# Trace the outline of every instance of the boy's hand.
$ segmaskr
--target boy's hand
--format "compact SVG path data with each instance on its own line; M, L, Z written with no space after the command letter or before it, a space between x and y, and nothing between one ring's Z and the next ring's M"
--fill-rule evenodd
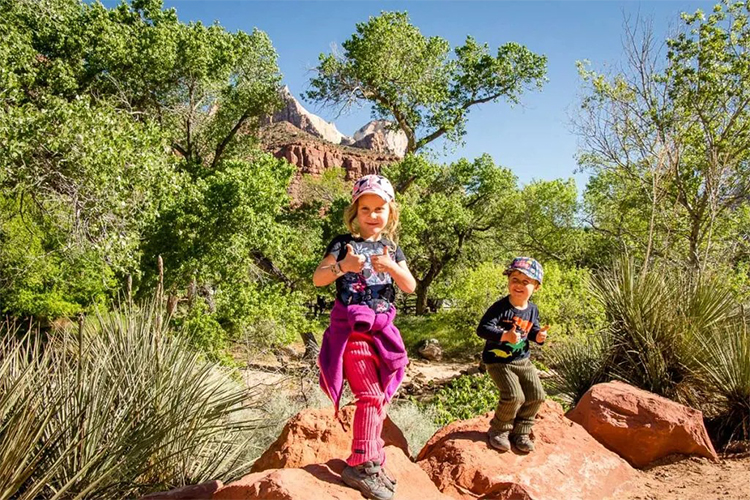
M516 330L516 326L515 324L501 336L501 342L507 342L511 344L517 344L521 339L521 333Z
M396 263L394 262L390 256L388 247L385 247L382 255L375 255L371 256L371 261L374 272L380 273L385 272L390 273Z
M538 331L536 335L536 339L537 343L544 343L548 335L549 325L545 325Z
M350 272L357 273L361 272L363 268L366 261L366 257L364 255L356 254L354 249L350 243L346 245L347 250L347 254L341 262L340 267L345 272Z

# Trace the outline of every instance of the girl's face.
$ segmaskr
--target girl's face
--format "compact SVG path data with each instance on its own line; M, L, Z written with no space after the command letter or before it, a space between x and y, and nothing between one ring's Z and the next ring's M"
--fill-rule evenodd
M526 304L531 296L538 287L538 282L535 280L518 271L513 271L508 277L508 288L512 301L515 305L522 304Z
M373 194L364 194L358 200L357 215L357 219L360 230L361 237L367 239L379 235L387 225L390 215L390 208L387 202L377 195Z

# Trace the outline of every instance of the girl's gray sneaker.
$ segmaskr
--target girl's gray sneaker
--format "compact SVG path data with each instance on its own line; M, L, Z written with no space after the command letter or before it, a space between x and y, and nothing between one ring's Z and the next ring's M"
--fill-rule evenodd
M397 484L397 480L388 476L385 471L385 470L381 465L380 477L386 487L395 493L396 486Z
M388 479L388 485L383 477L385 475L382 471L380 464L376 462L369 461L353 467L348 465L342 472L341 477L345 484L360 491L366 498L376 500L388 500L393 499L395 486Z

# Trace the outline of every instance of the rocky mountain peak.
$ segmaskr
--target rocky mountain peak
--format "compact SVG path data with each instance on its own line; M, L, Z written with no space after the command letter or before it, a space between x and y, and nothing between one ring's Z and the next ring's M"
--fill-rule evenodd
M374 120L369 122L357 131L352 138L339 131L333 122L327 122L322 118L308 111L292 94L287 86L284 86L281 92L283 107L272 116L267 119L264 125L268 126L283 122L289 123L312 136L323 140L334 145L347 146L383 154L394 155L400 158L404 156L407 145L406 135L401 130L394 130L391 123L385 120Z

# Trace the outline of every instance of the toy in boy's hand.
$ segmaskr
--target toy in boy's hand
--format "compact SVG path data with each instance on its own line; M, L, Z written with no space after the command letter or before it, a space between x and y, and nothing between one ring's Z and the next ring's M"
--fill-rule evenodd
M346 272L350 272L357 273L361 272L364 267L366 260L366 255L356 254L354 249L351 244L346 244L347 251L346 255L341 263L341 269Z
M537 343L544 343L548 335L549 325L545 325L537 332L536 339Z
M516 325L514 324L511 328L504 333L501 338L501 342L507 342L511 344L518 344L521 340L521 333L516 330Z

